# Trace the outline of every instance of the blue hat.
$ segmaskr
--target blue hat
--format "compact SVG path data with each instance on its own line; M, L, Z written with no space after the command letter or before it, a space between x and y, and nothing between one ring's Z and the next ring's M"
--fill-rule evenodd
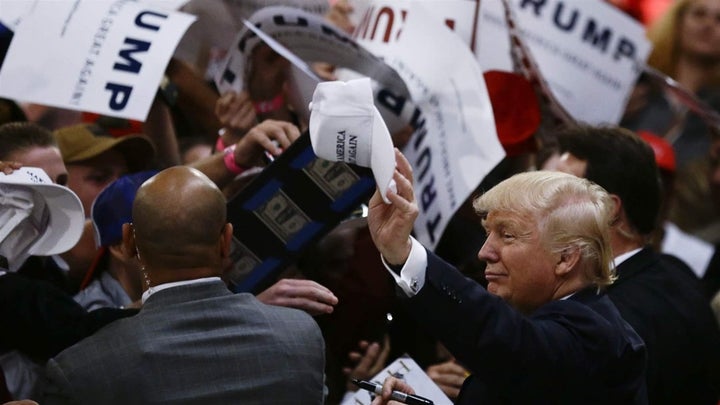
M145 181L159 172L153 170L134 173L122 176L102 190L94 201L91 210L91 215L97 247L106 247L120 243L122 239L122 224L132 222L132 206L138 189Z

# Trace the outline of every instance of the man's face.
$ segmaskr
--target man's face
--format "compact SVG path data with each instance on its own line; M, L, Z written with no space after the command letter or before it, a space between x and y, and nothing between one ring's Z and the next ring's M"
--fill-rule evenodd
M95 157L80 162L68 164L67 166L69 174L68 187L77 194L81 201L87 217L91 216L91 209L93 201L102 190L109 184L128 172L127 164L123 156L120 152L111 149Z
M489 292L500 297L522 312L529 313L543 304L552 300L557 286L557 279L555 275L555 265L559 260L559 255L549 253L542 245L537 223L532 217L504 211L492 211L483 222L488 237L478 254L479 259L488 263L485 272Z
M47 147L32 147L16 151L8 156L8 160L21 163L25 166L38 167L44 170L53 182L60 185L66 185L68 181L68 172L63 162L59 149L56 147L49 146Z

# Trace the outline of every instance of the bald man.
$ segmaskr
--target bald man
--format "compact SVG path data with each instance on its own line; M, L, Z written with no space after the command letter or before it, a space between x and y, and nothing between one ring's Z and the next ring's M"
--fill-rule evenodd
M311 317L300 310L264 305L249 294L231 294L220 279L223 261L229 254L233 226L226 221L225 199L219 189L199 171L186 167L174 167L158 173L139 188L133 207L134 224L125 224L123 231L124 249L137 254L147 288L143 296L143 308L137 316L110 325L89 338L66 350L48 363L49 382L43 404L67 403L110 404L148 403L187 404L238 403L309 404L322 403L324 399L324 343L319 328Z

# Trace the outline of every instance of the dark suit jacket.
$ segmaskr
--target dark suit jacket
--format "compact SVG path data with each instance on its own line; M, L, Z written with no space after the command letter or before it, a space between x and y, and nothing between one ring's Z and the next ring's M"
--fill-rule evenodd
M0 277L0 327L3 331L0 335L0 352L19 350L38 362L43 363L63 350L95 332L103 326L117 319L136 314L137 310L102 309L88 313L68 295L51 284L42 281L32 280L17 274L10 273Z
M633 327L646 343L648 353L647 384L650 404L717 404L720 397L720 379L718 375L720 364L720 332L708 302L697 280L683 264L663 257L646 248L634 255L617 267L618 279L608 290L608 294L622 315Z
M644 387L645 350L641 339L623 319L609 299L592 288L578 292L568 299L553 301L544 305L529 316L523 315L473 281L464 277L454 268L429 252L425 284L418 294L406 301L409 310L419 322L427 327L473 374L465 382L457 404L493 404L498 403L531 404L561 403L572 404L602 403L607 404L638 404L646 402Z
M154 403L177 404L320 404L324 397L324 343L318 326L310 316L302 311L262 304L252 294L231 294L221 281L173 287L159 291L149 297L138 315L111 324L50 360L47 367L49 382L42 405L62 403L111 404L141 404Z

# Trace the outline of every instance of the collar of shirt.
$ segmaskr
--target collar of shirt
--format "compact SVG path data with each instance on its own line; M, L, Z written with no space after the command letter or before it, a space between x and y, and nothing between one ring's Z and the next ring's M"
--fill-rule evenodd
M179 286L195 284L211 282L218 281L222 280L218 277L207 277L203 278L166 283L155 286L149 287L142 295L142 303L144 304L149 297L153 294L163 290Z
M642 248L639 248L635 249L620 255L614 258L615 267L619 266L622 263L634 255L642 250Z

